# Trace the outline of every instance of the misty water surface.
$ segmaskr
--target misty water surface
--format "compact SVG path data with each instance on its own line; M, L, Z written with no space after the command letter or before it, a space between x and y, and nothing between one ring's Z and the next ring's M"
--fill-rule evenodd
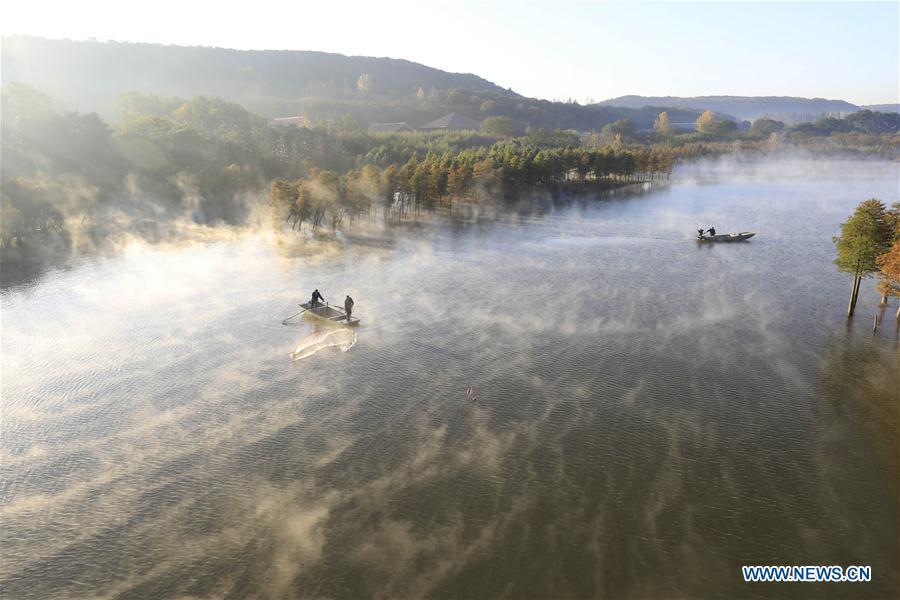
M2 594L9 598L90 597L429 597L446 598L892 597L898 590L898 437L898 336L891 309L876 336L870 331L877 301L872 280L863 285L857 317L849 325L844 315L851 279L834 272L831 237L856 204L870 195L897 201L897 166L833 167L818 165L812 178L785 170L732 176L723 171L639 195L578 203L546 213L428 224L316 242L290 243L259 237L181 247L130 246L114 258L88 258L2 292ZM744 564L872 565L874 581L868 584L744 585L739 572ZM354 339L317 333L312 322L281 326L316 286L333 302L351 293L362 323ZM698 246L691 238L695 229L712 225L723 231L755 230L758 236L747 244Z

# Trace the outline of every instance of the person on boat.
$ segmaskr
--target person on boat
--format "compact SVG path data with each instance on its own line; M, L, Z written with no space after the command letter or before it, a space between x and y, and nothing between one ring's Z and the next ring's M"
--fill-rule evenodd
M319 289L315 289L313 293L311 298L310 305L313 308L317 307L320 301L325 302L324 298L318 290Z
M714 227L710 227L707 231L708 232L710 236L714 237L716 235L716 231Z
M346 318L348 322L350 321L354 304L353 300L348 294L345 299L344 306L346 314Z
M698 229L698 239L704 239L704 229Z

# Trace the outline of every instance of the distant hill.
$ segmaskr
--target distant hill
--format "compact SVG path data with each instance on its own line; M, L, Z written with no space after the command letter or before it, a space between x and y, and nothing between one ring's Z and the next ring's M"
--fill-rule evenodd
M53 40L24 36L8 36L2 38L2 80L20 82L42 90L72 109L113 112L115 98L126 90L184 97L199 95L221 96L240 103L269 117L284 112L278 103L302 97L320 97L345 100L366 98L383 100L415 97L421 88L423 95L454 88L495 93L512 97L519 96L476 75L451 73L405 60L354 56L308 51L243 51L219 48L109 42Z
M824 115L837 116L857 111L861 107L842 100L833 100L818 98L784 97L711 96L683 97L670 96L660 97L629 95L603 101L598 105L625 107L637 109L646 106L667 106L699 110L709 110L730 115L741 120L753 120L764 117L774 118L790 122L809 121Z
M638 129L650 128L661 109L649 107L636 109L557 102L524 97L475 75L451 73L405 60L298 51L248 51L203 47L186 47L136 43L52 40L23 36L3 37L0 73L3 83L16 82L31 86L51 96L59 109L98 113L111 121L118 111L117 96L132 91L185 98L201 95L222 97L265 117L300 117L295 121L317 123L337 121L350 114L363 126L379 123L406 122L417 127L455 111L478 122L489 116L509 117L520 132L528 128L598 131L606 124L628 117ZM693 122L700 113L694 109L669 110L672 123Z
M861 109L863 109L880 112L900 113L900 104L879 104L873 105L860 106Z

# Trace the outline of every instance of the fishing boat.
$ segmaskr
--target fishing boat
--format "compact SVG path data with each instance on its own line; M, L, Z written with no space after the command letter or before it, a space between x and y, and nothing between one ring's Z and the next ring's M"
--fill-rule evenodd
M718 234L713 236L702 236L704 237L697 236L697 242L736 242L748 240L754 236L756 232L741 232L739 233Z
M356 326L360 323L359 319L351 316L348 320L346 312L340 307L327 303L318 303L314 306L309 302L298 305L304 309L303 314L339 325L350 326Z

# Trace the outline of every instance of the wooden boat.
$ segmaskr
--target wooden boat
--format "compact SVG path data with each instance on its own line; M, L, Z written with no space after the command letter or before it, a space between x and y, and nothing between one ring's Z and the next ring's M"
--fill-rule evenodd
M735 242L748 240L755 235L755 232L741 232L739 233L719 234L712 236L697 237L697 242Z
M325 303L318 303L313 307L310 302L300 304L300 307L304 309L304 314L339 325L350 326L357 326L360 322L358 318L352 317L348 319L346 313L343 308Z

